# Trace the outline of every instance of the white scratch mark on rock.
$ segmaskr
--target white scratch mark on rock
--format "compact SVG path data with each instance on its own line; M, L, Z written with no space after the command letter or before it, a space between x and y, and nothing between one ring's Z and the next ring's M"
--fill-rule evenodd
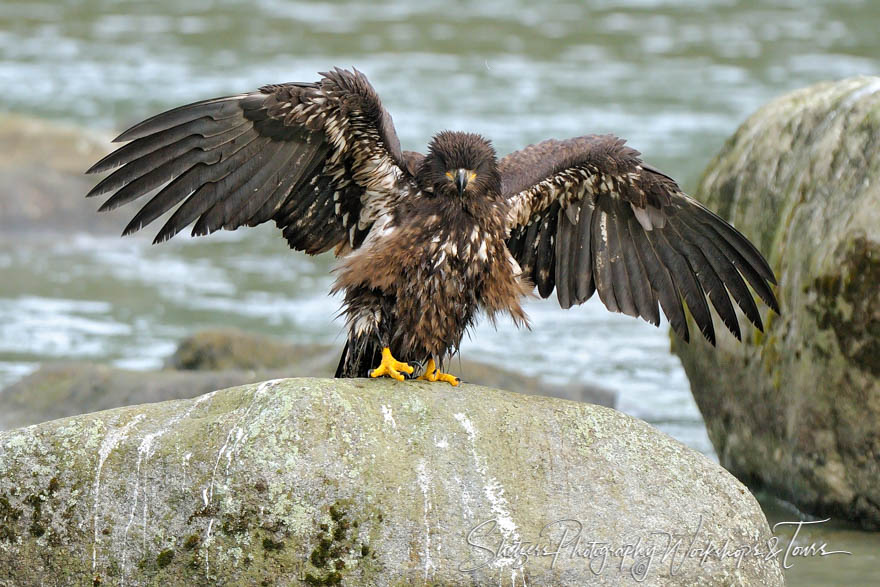
M392 410L389 406L383 404L381 407L385 423L391 425L393 429L396 429L396 422L393 417Z
M473 444L475 437L475 430L473 425L464 413L457 413L453 416L465 430Z
M205 556L206 574L206 578L210 579L209 572L210 567L209 560L209 547L212 540L212 530L213 524L215 520L211 519L209 522L206 534L205 545Z
M512 543L520 541L516 525L510 513L508 504L504 496L504 489L500 482L494 477L489 477L485 459L478 454L476 448L476 429L465 413L455 413L454 417L467 433L471 447L471 452L476 470L485 481L483 492L495 517L496 524L507 542ZM507 557L499 557L494 560L492 564L497 567L503 567L514 563L515 559Z
M238 446L242 440L245 436L245 431L241 428L237 428L236 433L235 441L231 449L227 453L227 461L225 473L228 478L232 457L236 451Z
M187 451L183 456L181 467L181 486L186 486L186 470L188 466L190 460L192 456L192 452Z
M93 505L94 513L93 524L94 535L92 559L92 570L95 571L97 563L97 548L99 537L99 522L100 518L99 514L98 505L100 494L100 483L102 470L106 460L117 445L126 438L131 428L137 424L145 418L145 414L139 414L130 421L120 428L111 429L105 436L99 449L99 458L96 472L93 492L94 494L94 501Z
M257 400L266 390L281 380L276 379L263 382L255 390L253 398L251 402L230 430L223 445L218 453L212 473L207 495L208 503L213 502L214 490L217 472L220 462L224 455L227 457L226 477L228 481L229 468L232 457L236 451L239 443L244 436L244 432L239 425L246 419Z
M429 491L431 482L431 476L427 469L426 461L422 458L417 467L417 479L423 495L424 501L425 546L424 557L425 562L424 579L427 580L430 573L435 567L431 557L431 543L429 517L429 513L432 507L429 495Z
M215 391L197 398L185 412L175 415L162 427L155 431L145 435L138 448L138 457L136 465L136 476L133 501L129 518L124 531L122 546L123 550L122 557L122 577L119 585L124 585L127 573L127 556L128 552L127 543L128 534L133 521L138 503L140 484L140 473L142 461L146 462L154 453L154 441L167 433L174 425L189 417L198 405L213 396ZM143 540L142 549L146 551L146 536L148 512L147 492L145 488L144 492L143 515ZM188 452L184 460L184 466L192 454Z
M490 504L491 510L496 516L497 523L502 532L505 536L509 534L517 538L516 533L516 526L511 517L507 509L507 502L504 496L504 488L495 477L491 477L484 487L484 493Z
M470 506L472 499L465 485L459 476L455 475L453 479L455 486L459 487L461 492L462 498L462 504L465 508L466 514L469 519L473 519L473 512Z

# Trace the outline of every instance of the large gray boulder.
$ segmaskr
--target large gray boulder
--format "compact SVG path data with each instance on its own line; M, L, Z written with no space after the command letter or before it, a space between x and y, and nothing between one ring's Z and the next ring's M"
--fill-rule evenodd
M287 379L217 391L192 399L121 408L0 433L0 584L162 584L311 585L496 584L569 585L629 583L645 574L652 585L781 585L783 580L777 559L743 554L744 546L765 546L771 534L757 502L739 482L712 461L641 422L610 409L582 403L474 387L382 380ZM634 556L621 549L627 545L639 546ZM718 552L701 550L711 543Z
M715 350L696 337L688 346L673 339L673 348L682 361L721 464L747 483L766 489L816 515L849 518L868 528L880 529L880 139L880 78L863 77L809 87L774 101L749 118L724 147L705 173L696 196L736 225L766 254L779 279L778 292L783 316L766 315L764 336L754 329L744 330L744 345L721 333Z

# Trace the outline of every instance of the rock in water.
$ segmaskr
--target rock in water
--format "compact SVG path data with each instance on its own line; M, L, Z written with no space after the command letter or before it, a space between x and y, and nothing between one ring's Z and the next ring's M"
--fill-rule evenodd
M0 583L27 585L53 580L61 584L399 585L404 583L534 585L620 584L644 573L652 584L782 585L782 574L776 558L745 553L744 547L766 547L770 529L757 503L744 487L718 465L636 419L600 406L463 385L459 388L424 383L369 380L284 379L219 391L195 398L111 410L0 433ZM639 545L636 555L608 549ZM657 547L649 564L645 549ZM709 542L720 550L705 554Z
M97 157L106 154L108 137L94 132L25 116L0 114L0 181L0 234L19 236L30 231L60 233L72 231L101 232L118 234L122 211L114 211L100 215L94 213L96 205L84 205L82 197L96 182L96 178L84 176L83 172Z
M857 521L867 528L880 528L880 139L880 78L863 77L809 87L774 101L757 112L732 137L705 173L697 197L732 222L766 253L779 279L778 293L783 316L768 315L766 335L749 328L740 346L721 327L717 351L695 337L688 346L673 339L673 349L681 358L721 463L740 479L770 491L819 516L831 515Z
M334 347L330 348L316 345L295 345L274 337L247 332L238 329L227 328L200 331L182 340L175 351L166 362L167 366L175 369L195 371L234 369L248 370L293 368L297 371L312 368L314 375L333 375L340 350Z
M165 365L170 368L157 371L135 371L89 363L46 363L33 373L0 391L0 431L65 417L128 405L194 397L213 390L276 378L300 376L331 377L335 371L341 350L337 346L292 344L276 338L232 329L202 331L184 339ZM616 400L615 392L594 385L575 382L559 385L491 365L468 360L456 361L456 372L467 382L525 393L546 395L614 407Z

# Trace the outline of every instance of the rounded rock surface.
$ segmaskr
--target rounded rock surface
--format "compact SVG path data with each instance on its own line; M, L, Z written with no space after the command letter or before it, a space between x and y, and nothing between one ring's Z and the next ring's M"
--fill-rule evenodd
M29 584L50 577L63 584L334 584L357 585L446 584L556 585L619 584L644 575L652 585L782 585L778 560L745 548L766 548L771 533L753 496L719 465L636 419L601 406L475 387L381 380L286 379L212 392L197 398L115 409L0 433L0 583Z

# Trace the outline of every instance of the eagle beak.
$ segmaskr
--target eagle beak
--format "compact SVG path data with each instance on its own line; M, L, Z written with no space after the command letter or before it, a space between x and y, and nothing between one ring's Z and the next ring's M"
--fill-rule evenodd
M469 180L470 174L467 170L459 168L456 172L454 176L454 181L457 188L460 196L463 195L464 192Z

